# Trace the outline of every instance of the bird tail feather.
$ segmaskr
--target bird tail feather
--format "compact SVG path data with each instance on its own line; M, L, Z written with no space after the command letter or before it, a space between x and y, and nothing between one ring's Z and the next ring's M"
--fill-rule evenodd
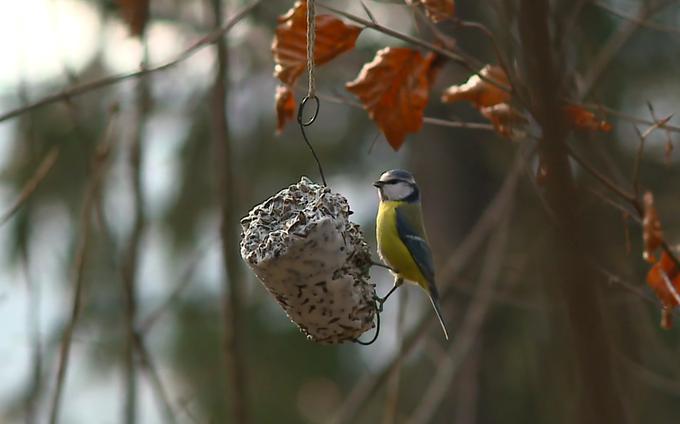
M432 291L429 296L431 302L444 334L446 340L450 340L449 339L448 331L441 312L440 307L438 296L436 291Z

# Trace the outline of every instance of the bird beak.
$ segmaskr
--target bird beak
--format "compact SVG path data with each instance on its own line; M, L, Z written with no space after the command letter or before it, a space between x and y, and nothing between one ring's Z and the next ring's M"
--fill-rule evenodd
M380 189L384 184L384 183L380 181L377 181L373 183L373 186Z

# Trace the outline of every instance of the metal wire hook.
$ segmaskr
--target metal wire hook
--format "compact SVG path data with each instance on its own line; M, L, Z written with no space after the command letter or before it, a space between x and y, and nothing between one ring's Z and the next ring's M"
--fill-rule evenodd
M320 107L320 103L319 98L315 95L311 96L305 96L301 102L298 108L297 120L298 124L304 127L309 126L314 123L318 115ZM307 122L303 122L304 113L304 109L307 103L310 99L315 101L315 108L313 114Z
M305 142L312 154L317 164L320 175L324 186L328 187L320 160L313 147L309 141L305 132L305 127L310 126L316 119L318 115L320 107L320 103L317 95L306 96L301 102L298 108L297 120ZM304 109L306 104L311 99L315 100L315 108L314 113L307 122L303 122Z
M377 296L374 300L374 305L376 312L377 319L376 327L376 331L373 337L370 341L365 342L358 339L359 338L351 340L356 343L361 345L366 346L373 344L377 339L380 331L380 323L381 325L380 314L381 312L377 305L378 303L379 298Z

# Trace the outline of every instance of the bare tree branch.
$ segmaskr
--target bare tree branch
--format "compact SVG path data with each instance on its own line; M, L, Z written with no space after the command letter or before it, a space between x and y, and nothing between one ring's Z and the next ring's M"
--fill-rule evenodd
M369 28L414 45L416 45L438 54L462 66L483 80L506 92L511 92L511 88L502 83L480 74L481 63L469 55L462 52L454 52L423 40L400 32L354 15L350 13L336 9L323 3L318 3L318 6Z
M432 422L434 414L444 398L448 389L453 382L455 375L472 347L481 328L491 303L493 292L493 287L497 280L500 272L508 236L508 227L510 220L512 206L511 204L506 208L503 222L489 243L485 257L475 299L469 308L453 342L447 353L445 360L437 366L437 371L429 386L424 392L418 405L408 421L413 424Z
M151 73L163 71L173 67L183 61L189 58L202 49L219 41L233 26L239 22L251 12L260 4L262 0L255 0L249 5L244 7L237 12L220 27L214 31L201 38L192 44L173 59L160 65L128 73L111 76L81 84L67 88L61 92L50 95L36 101L15 109L0 114L0 122L9 119L14 118L35 109L61 101L67 101L75 97L130 79L138 78Z
M40 185L49 173L55 164L60 154L60 148L56 146L51 148L29 180L25 183L19 195L10 208L5 212L0 220L0 226L6 223L25 203Z
M587 97L606 69L622 48L641 25L641 23L665 7L672 2L678 0L661 0L650 5L646 2L642 2L635 19L626 21L619 29L619 30L610 37L594 59L589 62L590 66L587 72L584 76L579 90L581 99Z
M212 90L211 119L213 148L215 155L215 194L220 206L220 226L222 262L224 270L222 302L224 318L224 356L228 381L231 383L226 395L232 409L234 422L240 424L248 423L246 362L242 349L243 338L241 334L242 322L242 288L243 280L240 256L238 251L239 237L237 230L237 200L235 184L235 161L232 154L227 117L227 89L229 66L226 40L221 38L216 42L217 68ZM222 0L210 0L215 26L219 28L222 15Z
M126 335L126 340L124 344L124 371L125 383L124 422L131 424L136 423L137 405L137 377L135 348L136 340L137 301L136 290L139 261L140 247L146 225L145 212L145 201L142 188L143 138L148 113L151 108L151 82L148 75L139 79L135 95L135 107L132 125L134 129L128 153L128 169L131 186L134 211L132 228L123 252L120 266L124 304L124 331ZM141 68L146 68L148 63L148 42L143 34L144 57Z
M75 255L73 274L73 295L70 318L63 332L61 343L55 388L51 401L49 424L57 424L59 417L59 411L65 378L69 363L70 350L74 332L81 312L84 287L84 269L89 247L89 242L92 216L96 198L104 177L113 146L113 131L118 111L113 111L104 139L98 147L92 162L92 174L85 190L83 206L81 211L79 237L78 245Z

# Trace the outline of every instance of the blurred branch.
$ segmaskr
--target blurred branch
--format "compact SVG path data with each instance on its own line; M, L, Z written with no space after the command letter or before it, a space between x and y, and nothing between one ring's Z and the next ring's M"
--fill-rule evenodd
M439 118L429 117L424 117L422 121L426 124L454 128L471 129L489 131L495 132L493 125L484 123L448 120ZM363 107L360 103L353 100L337 96L326 94L317 94L317 95L321 100L325 100L332 103L346 105L363 110Z
M224 37L216 41L217 68L212 91L211 120L215 171L215 194L220 206L220 226L222 262L224 270L222 301L224 320L224 357L227 374L227 380L231 383L229 389L225 394L231 405L234 423L241 424L250 422L248 414L246 364L241 344L244 339L241 335L242 319L242 277L240 256L238 251L239 241L237 214L237 199L234 167L236 162L232 155L227 116L229 68L227 45ZM215 26L219 28L222 17L222 0L210 0Z
M122 260L120 266L124 304L124 324L126 337L124 349L124 370L125 384L124 423L131 424L136 423L137 399L137 378L135 358L135 328L137 316L137 298L136 294L137 276L139 265L140 246L146 225L145 214L145 201L142 188L142 174L144 129L148 113L152 106L151 91L149 76L141 77L136 88L133 122L134 129L128 153L128 170L131 183L132 199L134 210L132 228L122 255ZM147 67L149 54L147 37L142 34L142 42L144 49L144 56L141 67L142 71Z
M680 133L680 126L669 125L668 123L663 123L659 124L658 125L658 120L650 120L642 118L637 117L633 115L625 113L603 105L595 104L583 104L584 107L601 111L606 114L612 116L634 123L648 125L652 126L657 125L661 128L668 131L673 132Z
M480 331L487 313L492 302L493 287L499 276L507 243L512 202L507 205L502 223L489 242L477 289L477 294L465 315L463 322L443 362L437 365L437 371L409 420L410 424L426 423L430 422L454 380L455 376L474 343L475 339Z
M149 380L156 394L165 418L165 423L169 424L173 424L177 422L170 400L150 354L145 344L144 339L138 330L137 331L133 333L135 348L139 355L142 368L146 373Z
M59 416L59 410L65 378L69 363L70 350L74 332L81 312L84 287L84 267L89 248L89 243L92 215L97 195L102 183L113 146L113 130L118 111L114 109L111 113L110 121L102 142L98 147L92 160L92 173L85 190L83 206L81 212L78 246L75 254L73 276L73 294L70 318L62 335L55 387L50 408L50 424L56 424Z
M523 157L518 153L515 162L505 178L502 186L490 202L483 214L462 242L453 253L439 274L438 280L442 283L442 301L445 302L452 297L454 290L452 282L456 277L462 273L465 267L473 258L485 239L496 227L501 220L514 195L518 179L523 167ZM386 382L387 378L403 358L407 357L420 342L435 322L429 314L422 317L411 333L404 339L402 350L394 355L383 368L372 374L366 376L354 387L341 406L335 413L331 422L337 424L356 422L356 418L364 404L369 401L382 385Z
M28 294L27 298L26 313L27 334L29 334L28 344L31 355L31 371L29 387L25 398L26 424L33 424L38 423L38 413L39 401L43 385L43 372L44 368L43 353L43 347L41 337L41 289L32 275L30 269L30 251L28 242L20 247L21 253L21 264L26 283L26 287Z
M180 295L193 280L193 275L204 256L206 252L212 245L215 240L211 240L209 244L196 250L190 258L188 263L175 284L174 288L165 300L154 310L148 314L146 318L142 320L138 327L140 334L146 334L153 326L171 307L176 301Z
M29 180L25 183L19 195L10 208L4 213L0 219L0 226L6 223L26 202L36 190L49 173L55 164L60 154L60 147L55 146L51 148Z
M569 156L575 160L582 168L599 181L612 192L616 194L631 205L638 215L638 222L644 218L644 209L638 197L633 194L629 194L623 189L619 187L599 171L592 166L578 154L573 151L570 147L566 146L565 149ZM661 247L668 255L674 263L676 267L680 269L680 261L677 256L676 252L672 250L666 241L662 241Z
M404 343L405 327L405 319L408 300L408 290L400 290L398 307L396 333L396 338L398 341L398 360L389 376L385 405L385 410L382 424L392 424L397 422L399 399L399 394L401 378L401 371L404 358L402 352Z
M208 46L219 42L222 38L232 27L243 19L259 5L262 0L254 0L251 4L242 8L231 17L220 27L196 41L178 55L173 59L160 65L128 73L111 76L66 88L62 92L53 94L36 101L15 109L0 114L0 122L7 120L41 107L61 101L66 101L89 92L113 85L128 79L138 78L152 73L166 70L173 67L192 56L200 50Z
M678 27L657 23L648 19L652 16L643 17L639 16L630 16L600 1L593 2L594 5L612 15L633 23L638 26L674 34L680 34L680 28ZM663 4L662 1L659 5Z
M580 390L575 395L575 404L561 409L562 413L569 413L571 421L587 423L606 422L626 423L621 393L612 389L617 383L612 362L612 349L603 314L599 291L594 282L597 278L594 268L584 259L595 252L596 237L576 210L581 203L581 194L576 188L570 166L566 141L568 130L563 119L560 82L564 75L560 57L555 56L553 34L550 29L554 18L554 3L547 0L520 0L518 15L519 40L523 54L523 63L529 95L532 100L532 114L540 127L542 136L538 144L541 159L548 172L545 178L544 190L546 200L555 217L557 225L550 229L551 251L545 258L544 264L554 277L547 282L555 301L564 305L564 333L550 338L555 349L563 348L562 342L566 336L569 341L569 355L574 357L573 368L561 367L557 378L573 378ZM549 387L556 399L563 394ZM557 325L559 320L551 319Z
M511 88L495 80L489 78L479 73L481 66L479 63L472 63L472 61L477 62L473 57L462 52L459 54L426 41L397 31L368 20L359 17L348 12L336 9L323 3L318 3L317 6L339 15L364 26L392 37L420 47L436 53L462 66L483 80L506 92L511 92Z
M631 37L641 25L640 22L644 21L671 3L678 0L665 0L651 3L651 5L646 2L642 2L635 19L626 21L606 42L592 61L588 70L585 74L579 88L581 98L586 98L611 62ZM600 7L600 3L595 3Z

